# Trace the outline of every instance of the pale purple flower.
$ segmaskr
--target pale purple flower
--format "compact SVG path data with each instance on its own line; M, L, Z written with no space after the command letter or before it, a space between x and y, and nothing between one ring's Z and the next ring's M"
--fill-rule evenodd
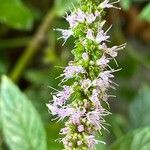
M95 14L91 13L90 14L86 13L86 15L82 10L78 9L79 10L75 13L71 13L69 16L67 13L66 19L69 23L70 27L73 28L77 26L79 22L83 23L86 19L87 23L91 24L91 23L95 21L96 17L100 15L101 14L97 11L96 10Z
M83 116L85 114L85 110L81 111L82 110L78 110L74 111L74 112L70 117L71 122L75 124L80 124L80 120L81 116Z
M83 144L83 142L82 141L78 141L77 144L79 146Z
M101 58L96 61L97 65L102 66L100 67L105 68L110 61L108 58L107 59L105 55L104 54Z
M103 123L105 123L105 119L104 121L103 116L106 116L110 114L110 112L106 110L101 106L99 108L94 110L95 111L88 112L86 115L89 122L94 125L97 129L97 130L101 130L101 128L105 129L105 126L104 128Z
M82 10L78 9L76 16L76 20L79 22L83 23L85 20L85 14Z
M101 78L98 78L93 81L93 86L95 86L99 88L99 90L103 92L106 91L106 88L109 88L110 84L107 80L107 82L102 80Z
M88 29L86 36L86 38L94 41L94 37L93 32L91 29Z
M107 49L107 45L104 43L103 43L98 47L103 50L103 51Z
M89 57L88 53L84 52L82 55L82 57L85 61L89 59Z
M105 82L109 81L111 77L112 78L115 76L111 74L113 72L111 71L103 71L105 72L101 72L99 75L100 78Z
M103 8L103 9L106 8L112 8L121 9L113 5L119 2L121 1L119 0L118 0L114 2L109 2L109 0L105 0L105 1L101 3L98 7Z
M98 109L100 106L99 91L97 89L93 89L92 94L90 98L90 99L94 104L96 109Z
M71 13L70 15L67 14L66 20L68 21L71 28L72 28L76 27L78 23L76 19L77 19L77 15L75 13Z
M58 108L57 114L60 119L62 120L67 117L73 114L74 113L74 109L72 108L67 107L65 108Z
M64 71L64 74L62 75L64 75L66 79L73 78L75 74L76 75L80 73L86 73L85 69L81 66L76 66L70 65L66 67Z
M98 11L97 12L96 10L95 15L97 18L100 14L100 12Z
M102 26L104 25L105 22L103 22L103 24L101 24L98 30L97 36L95 37L94 38L94 34L92 29L88 29L86 36L86 38L94 41L98 43L98 44L104 41L106 41L111 37L107 35L107 33L110 29L112 27L109 27L107 31L102 30Z
M111 37L106 34L108 33L103 31L105 30L100 30L97 35L96 38L96 42L99 43L100 43L109 39Z
M91 85L91 80L89 79L83 79L81 82L81 87L86 91Z
M60 134L64 135L68 133L69 131L69 130L66 126L64 129L63 127L60 131Z
M78 127L78 131L81 132L85 131L84 130L84 126L83 125L79 125Z
M67 100L73 92L73 90L71 86L63 86L64 90L63 88L63 91L59 91L56 96L58 97L62 97Z
M90 98L92 102L96 102L99 101L99 97L98 99L99 93L97 89L93 89L92 93L91 98Z
M91 135L87 137L87 142L90 150L93 150L96 144L101 143L105 144L105 142L101 141L95 139L95 136Z
M55 97L54 95L53 98L53 103L54 101L53 105L58 106L62 106L69 98L73 92L73 91L72 87L68 86L63 86L64 89L63 90L58 92Z
M113 70L113 69L109 71L108 70L100 73L97 79L96 79L92 82L93 86L95 86L99 87L99 88L102 92L106 91L106 89L110 87L114 89L115 89L115 87L111 85L112 83L116 85L118 85L112 81L111 80L112 77L113 79L114 75L110 74L119 70Z
M104 49L106 53L110 55L111 57L115 58L117 56L117 52L120 50L123 50L126 46L126 44L123 44L118 46L114 46L111 48L107 48L106 44L104 48Z
M100 129L101 129L100 115L101 115L99 111L92 111L87 113L87 118L90 123L94 125Z
M86 19L87 23L91 24L92 23L95 21L96 17L93 13L89 14L86 14Z
M47 104L48 109L51 111L52 115L56 115L59 117L57 118L63 119L68 116L72 115L74 113L74 109L69 107L63 108L64 107L61 108L58 106L51 104Z
M51 111L52 115L56 115L58 112L58 107L56 106L51 105L53 104L46 104L47 108L48 106L49 111Z
M70 36L74 34L73 33L72 30L68 29L56 29L56 31L60 31L62 33L62 37L58 38L59 39L63 38L64 40L64 44Z
M64 145L68 145L68 141L64 138L62 141Z

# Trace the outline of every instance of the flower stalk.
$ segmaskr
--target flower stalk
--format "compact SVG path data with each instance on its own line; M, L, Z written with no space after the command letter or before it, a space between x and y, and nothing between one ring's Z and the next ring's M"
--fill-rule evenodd
M107 124L105 120L105 116L110 115L109 108L108 98L111 97L107 94L108 88L115 88L115 84L112 80L114 77L113 73L120 70L112 69L109 63L111 60L115 60L119 50L125 49L125 44L120 45L118 46L108 47L110 37L108 33L112 26L111 26L104 30L106 24L106 20L104 20L105 12L106 8L112 8L121 9L114 5L120 1L111 2L108 0L101 0L101 2L98 0L80 0L80 4L76 9L75 7L71 13L66 15L66 20L69 24L69 29L55 29L63 34L61 38L66 42L69 37L72 36L75 38L75 44L74 48L72 52L74 56L74 60L69 62L69 65L66 67L61 75L63 78L61 83L62 91L58 91L53 95L53 99L47 106L51 114L56 116L56 119L61 120L66 119L65 126L59 133L63 136L61 140L64 146L64 150L90 150L94 149L96 144L105 142L96 139L96 135L99 133L101 134L103 130L107 130L105 126ZM106 103L108 107L107 108L103 107L104 103Z

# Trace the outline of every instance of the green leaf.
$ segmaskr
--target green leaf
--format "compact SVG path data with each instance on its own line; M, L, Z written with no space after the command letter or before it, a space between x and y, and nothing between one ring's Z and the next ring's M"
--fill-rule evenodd
M150 128L142 128L144 129L139 129L132 132L117 140L110 148L110 150L149 150L150 146Z
M32 28L33 22L33 16L30 10L23 4L21 0L0 0L0 22L3 23L4 23L13 28L23 30L28 30Z
M149 126L150 126L150 115L149 117L150 113L150 86L146 86L147 85L143 86L139 91L138 94L135 98L133 102L131 104L129 108L129 114L131 122L131 126L134 128Z
M140 18L146 21L149 21L150 23L150 15L149 17L150 13L150 3L146 6L145 6L140 15Z
M47 149L46 140L46 136L44 128L40 118L37 112L31 103L23 93L5 76L2 77L1 92L1 102L0 107L2 119L2 127L4 135L6 142L10 148L12 150L45 150Z
M66 12L73 7L73 4L74 6L77 2L77 0L55 0L55 5L54 9L56 13L57 16L63 16L65 13Z
M130 8L132 0L121 0L121 2L120 3L123 9L128 10Z
M60 124L60 121L59 123L57 122L50 122L52 123L48 123L46 126L46 128L48 135L47 134L48 140L48 150L62 150L63 148L63 146L62 141L61 143L58 139L60 138L60 134L59 134L62 127L63 129L63 124Z

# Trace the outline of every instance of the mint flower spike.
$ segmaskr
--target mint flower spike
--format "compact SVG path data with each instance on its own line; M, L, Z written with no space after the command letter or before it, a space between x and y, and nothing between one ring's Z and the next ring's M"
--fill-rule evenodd
M70 14L66 13L65 19L69 25L68 29L55 29L56 31L60 31L63 35L58 39L64 39L64 45L70 36L73 36L75 39L75 46L72 52L74 56L74 60L69 62L68 66L65 67L62 74L60 76L62 79L58 86L62 86L60 91L56 91L52 95L52 99L49 104L47 104L50 113L55 116L53 120L61 121L65 119L66 121L64 127L61 129L60 134L62 138L58 140L64 144L64 150L91 150L95 149L95 145L99 143L106 144L103 141L96 139L97 135L102 133L107 130L107 125L109 125L105 120L105 116L111 115L110 108L108 101L108 98L116 96L106 94L110 88L114 89L118 85L111 79L115 78L114 73L121 69L113 69L109 64L111 60L114 60L118 66L116 59L119 51L125 48L126 44L123 44L116 46L109 47L107 43L109 42L110 36L108 33L112 26L105 30L103 29L105 25L106 21L103 17L104 12L105 8L112 8L121 9L113 5L119 2L119 0L112 2L108 0L101 0L101 4L94 0L80 0L80 3Z

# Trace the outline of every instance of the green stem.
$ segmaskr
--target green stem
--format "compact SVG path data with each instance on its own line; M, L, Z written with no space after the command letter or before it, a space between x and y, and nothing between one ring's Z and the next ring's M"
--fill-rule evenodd
M10 74L10 78L14 81L17 82L20 78L25 69L30 62L34 55L37 53L41 46L41 43L44 41L46 32L47 32L50 27L50 25L52 22L55 16L55 12L54 10L50 10L46 15L43 20L38 29L37 30L37 31L29 43L29 45L28 45L23 53L16 64L14 68Z

